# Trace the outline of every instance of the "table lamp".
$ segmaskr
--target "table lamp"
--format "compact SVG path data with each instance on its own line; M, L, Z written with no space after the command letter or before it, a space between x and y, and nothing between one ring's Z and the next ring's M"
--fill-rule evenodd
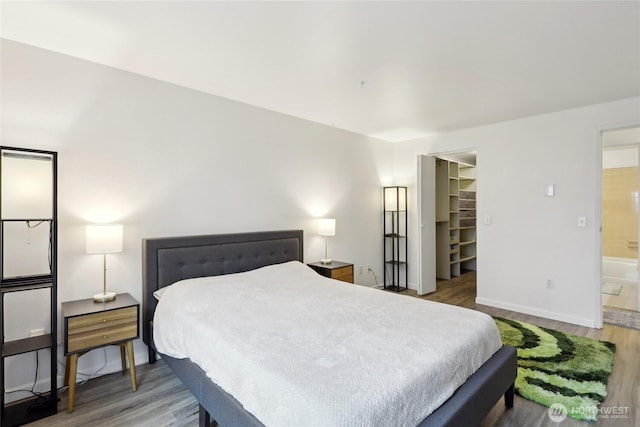
M103 292L94 295L93 300L97 303L115 300L116 296L116 292L107 292L106 281L107 266L106 265L106 255L112 253L118 253L123 251L123 226L120 224L102 224L98 225L86 225L86 253L91 254L102 254L104 271L103 276Z
M325 237L325 258L320 260L322 264L331 264L332 260L328 256L328 241L327 237L331 236L335 236L335 226L336 220L331 218L323 218L318 220L318 234Z

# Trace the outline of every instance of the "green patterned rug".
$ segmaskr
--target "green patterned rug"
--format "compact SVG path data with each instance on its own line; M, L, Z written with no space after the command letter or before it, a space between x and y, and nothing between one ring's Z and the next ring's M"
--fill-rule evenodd
M574 335L521 322L494 317L498 327L504 344L517 348L518 370L515 386L516 392L522 397L555 409L561 404L566 408L567 415L579 420L596 421L598 413L598 406L607 395L606 384L612 369L615 348L615 344Z

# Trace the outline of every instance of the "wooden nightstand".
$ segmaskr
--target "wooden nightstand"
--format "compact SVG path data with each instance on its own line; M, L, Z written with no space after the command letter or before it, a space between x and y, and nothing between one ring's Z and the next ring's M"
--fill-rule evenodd
M329 264L322 264L321 262L317 262L308 264L309 268L310 267L323 276L351 283L353 283L354 279L353 264L337 261L333 261Z
M130 370L132 390L137 391L137 385L133 347L133 340L139 338L139 316L140 304L130 295L126 293L117 295L115 300L103 303L95 303L92 298L62 303L62 313L64 320L64 346L66 361L64 384L69 386L69 395L68 412L73 412L74 406L77 366L78 357L93 349L109 345L116 345L120 346L122 368L124 373L126 369L125 347L128 354Z

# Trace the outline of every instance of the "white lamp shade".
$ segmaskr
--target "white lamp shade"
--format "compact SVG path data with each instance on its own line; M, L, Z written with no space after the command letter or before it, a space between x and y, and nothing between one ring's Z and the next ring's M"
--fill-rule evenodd
M2 210L1 215L3 219L52 219L53 191L53 167L52 156L43 154L39 155L26 154L14 151L2 150L1 164L0 169L2 173Z
M397 211L395 210L404 211L407 209L406 204L406 190L402 187L384 187L384 195L385 205L384 209L387 211Z
M323 218L318 220L318 234L322 236L335 236L335 226L336 220L331 218Z
M117 253L123 251L123 225L119 224L103 224L99 225L86 225L86 253L91 254L98 254Z

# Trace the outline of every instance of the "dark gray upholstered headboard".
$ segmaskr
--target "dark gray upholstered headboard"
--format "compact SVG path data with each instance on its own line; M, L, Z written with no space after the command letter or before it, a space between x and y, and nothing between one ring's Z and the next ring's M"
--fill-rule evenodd
M150 358L152 353L152 339L151 324L157 302L152 292L183 279L227 274L248 271L268 265L286 262L294 260L303 261L303 230L276 231L177 237L142 239L143 281L143 340L150 348Z

